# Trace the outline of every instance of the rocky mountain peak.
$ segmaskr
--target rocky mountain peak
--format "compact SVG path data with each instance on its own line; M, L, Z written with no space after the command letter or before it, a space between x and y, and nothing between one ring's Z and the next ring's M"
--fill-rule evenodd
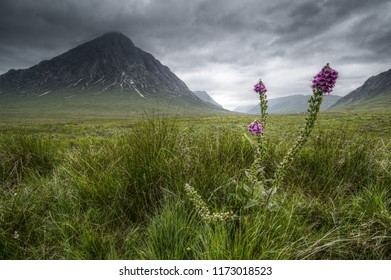
M0 76L0 89L4 92L10 92L22 95L36 95L53 94L57 91L70 91L78 93L85 92L94 92L101 93L107 91L116 91L129 93L143 98L159 96L169 96L189 98L195 100L199 100L179 78L150 54L136 47L128 37L119 32L109 32L97 38L82 44L58 56L40 63L28 69L12 70Z

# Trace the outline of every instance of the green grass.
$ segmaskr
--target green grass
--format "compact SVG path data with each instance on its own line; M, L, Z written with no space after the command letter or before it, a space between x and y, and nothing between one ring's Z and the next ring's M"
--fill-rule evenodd
M375 97L368 100L360 100L353 103L342 103L337 106L329 108L328 111L333 112L354 112L358 113L375 112L389 112L391 105L391 92L384 92Z
M153 115L157 111L159 115L172 116L196 116L215 115L219 114L226 115L228 111L219 109L211 105L190 99L170 97L158 97L154 98L150 97L145 98L122 92L85 92L81 94L80 92L73 92L68 90L52 92L42 96L23 95L15 93L0 94L0 119L23 119L38 118L63 119L67 120L94 119L139 118L146 114Z
M293 163L284 182L269 207L261 207L233 221L207 223L201 219L184 193L185 183L190 183L201 195L213 211L238 210L237 201L231 198L240 185L246 183L245 169L250 166L254 158L254 150L244 135L252 117L237 116L181 117L126 119L49 119L3 118L0 122L0 259L387 259L391 258L391 113L350 114L321 114L309 141ZM265 132L268 149L265 170L267 176L271 177L304 123L304 115L272 116Z

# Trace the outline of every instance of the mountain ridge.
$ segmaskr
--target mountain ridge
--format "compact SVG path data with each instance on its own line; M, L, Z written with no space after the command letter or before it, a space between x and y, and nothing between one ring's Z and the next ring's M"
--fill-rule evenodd
M208 93L209 92L203 91L193 91L193 92L197 97L206 102L216 106L223 109L223 106L216 102Z
M47 94L52 91L66 88L75 92L92 91L103 92L109 90L125 91L143 97L162 94L173 96L183 96L194 100L198 99L190 90L167 66L163 65L149 53L137 48L129 38L119 32L110 32L82 44L48 60L43 61L27 69L11 70L0 76L0 87L2 92L13 91L19 94L30 94L34 95Z
M349 109L351 110L360 109L360 107L372 109L381 108L391 108L391 69L380 73L369 78L359 87L349 93L343 97L330 108L330 110L334 110ZM371 108L371 103L377 104L376 106ZM382 103L377 101L382 100Z
M301 95L297 94L295 95L291 95L283 97L273 98L268 100L268 114L294 114L299 113L306 112L308 108L308 100L311 95ZM327 96L324 96L322 105L321 106L321 110L325 110L341 98L340 96L331 95ZM259 114L259 104L258 104L251 107L249 110L247 106L242 107L247 110L242 113L253 114Z

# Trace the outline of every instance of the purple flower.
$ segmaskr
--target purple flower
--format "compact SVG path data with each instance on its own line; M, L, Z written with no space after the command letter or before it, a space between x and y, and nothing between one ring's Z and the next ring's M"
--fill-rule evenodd
M258 84L254 85L254 91L258 93L263 93L264 95L267 91L267 90L265 86L261 80L260 80Z
M338 76L338 72L332 69L331 74L330 75L334 78L336 79Z
M249 124L248 127L248 131L251 133L253 133L257 135L261 135L262 134L262 130L263 130L262 126L259 120L255 120Z
M328 63L314 78L312 81L312 83L311 87L314 91L316 89L320 89L323 93L324 94L329 94L332 90L335 85L336 81L338 77L338 72L330 67Z
M330 75L331 71L329 68L325 68L327 69L323 70L323 75L327 77L328 76Z

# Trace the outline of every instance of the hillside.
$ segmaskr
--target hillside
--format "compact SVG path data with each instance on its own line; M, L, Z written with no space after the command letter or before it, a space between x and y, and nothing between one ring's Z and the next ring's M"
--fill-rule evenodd
M330 108L330 110L339 111L343 110L354 111L380 111L387 111L391 109L391 69L374 76L370 77L369 79L365 81L363 85L359 87L342 98Z
M239 106L233 109L234 112L245 113L246 113L254 107L254 105L241 105L243 106Z
M206 102L214 105L218 107L223 108L223 106L216 102L208 93L209 92L203 91L193 91L193 92L197 97Z

